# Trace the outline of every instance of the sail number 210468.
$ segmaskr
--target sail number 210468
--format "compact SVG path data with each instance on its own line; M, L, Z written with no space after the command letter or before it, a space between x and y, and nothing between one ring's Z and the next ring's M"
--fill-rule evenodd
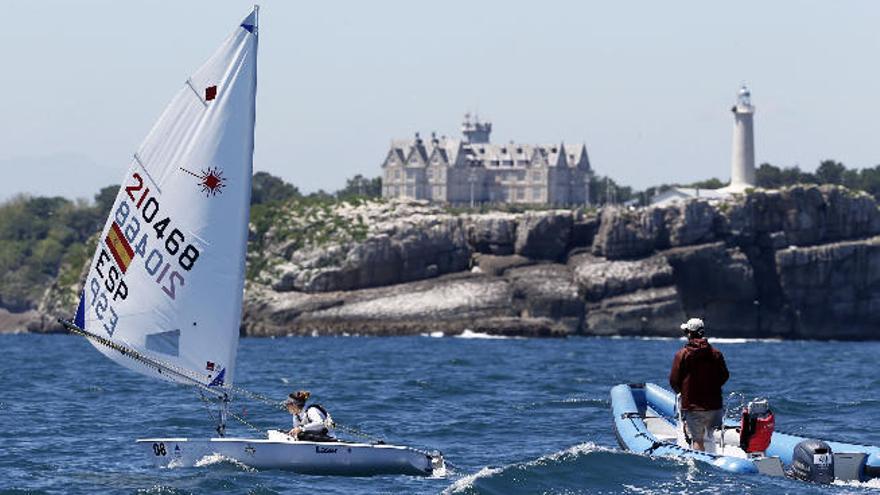
M133 247L134 252L143 258L146 271L157 282L168 297L175 300L177 288L185 285L184 273L192 270L200 255L198 248L190 243L186 243L186 236L181 230L173 226L170 216L159 215L160 207L158 199L150 194L150 187L145 187L141 175L135 172L132 176L133 184L125 185L127 197L132 200L133 208L124 199L120 201L115 214L115 220L120 226L124 226L123 233ZM149 240L151 232L158 242ZM140 212L140 216L133 214L132 209ZM161 246L153 247L154 243ZM141 233L142 227L146 231Z

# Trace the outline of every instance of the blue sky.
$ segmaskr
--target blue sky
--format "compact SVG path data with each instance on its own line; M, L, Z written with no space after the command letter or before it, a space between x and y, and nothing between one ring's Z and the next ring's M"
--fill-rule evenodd
M456 135L464 111L475 111L494 123L493 141L586 142L595 171L639 188L666 182L685 182L711 177L728 178L732 122L729 110L741 82L750 84L756 109L756 160L813 170L823 158L835 158L854 168L880 164L877 141L880 130L877 55L880 51L880 2L749 1L721 2L348 1L299 2L270 0L262 3L255 167L281 176L306 191L339 188L351 174L377 175L391 138L409 137L416 131ZM0 33L0 200L19 192L89 198L99 187L120 181L131 155L173 94L250 9L251 2L229 1L74 2L68 1L0 1L5 23Z

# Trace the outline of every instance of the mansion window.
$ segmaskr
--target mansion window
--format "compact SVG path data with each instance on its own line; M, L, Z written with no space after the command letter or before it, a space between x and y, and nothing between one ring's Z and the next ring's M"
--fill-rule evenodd
M538 187L534 187L532 191L532 200L535 201L543 201L542 188Z

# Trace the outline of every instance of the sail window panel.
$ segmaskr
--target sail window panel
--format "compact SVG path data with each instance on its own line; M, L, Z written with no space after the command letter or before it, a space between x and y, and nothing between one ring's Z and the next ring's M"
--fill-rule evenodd
M146 335L145 340L145 346L147 350L175 357L179 355L179 349L180 329L171 331L155 333Z

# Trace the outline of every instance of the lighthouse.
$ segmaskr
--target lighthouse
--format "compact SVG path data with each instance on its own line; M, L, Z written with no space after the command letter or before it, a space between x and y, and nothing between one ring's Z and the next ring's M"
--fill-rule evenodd
M734 118L734 124L732 148L731 173L731 184L724 189L729 192L743 192L746 188L756 187L755 168L753 118L755 109L751 102L751 95L749 90L744 84L738 92L736 104L731 108Z
M692 198L721 199L729 197L733 194L743 194L747 189L756 187L756 176L754 146L753 117L755 109L751 102L751 95L749 90L744 84L738 92L736 103L731 109L734 116L734 124L731 163L731 179L729 185L719 189L703 189L680 187L671 187L656 195L651 201L651 205L667 205Z

